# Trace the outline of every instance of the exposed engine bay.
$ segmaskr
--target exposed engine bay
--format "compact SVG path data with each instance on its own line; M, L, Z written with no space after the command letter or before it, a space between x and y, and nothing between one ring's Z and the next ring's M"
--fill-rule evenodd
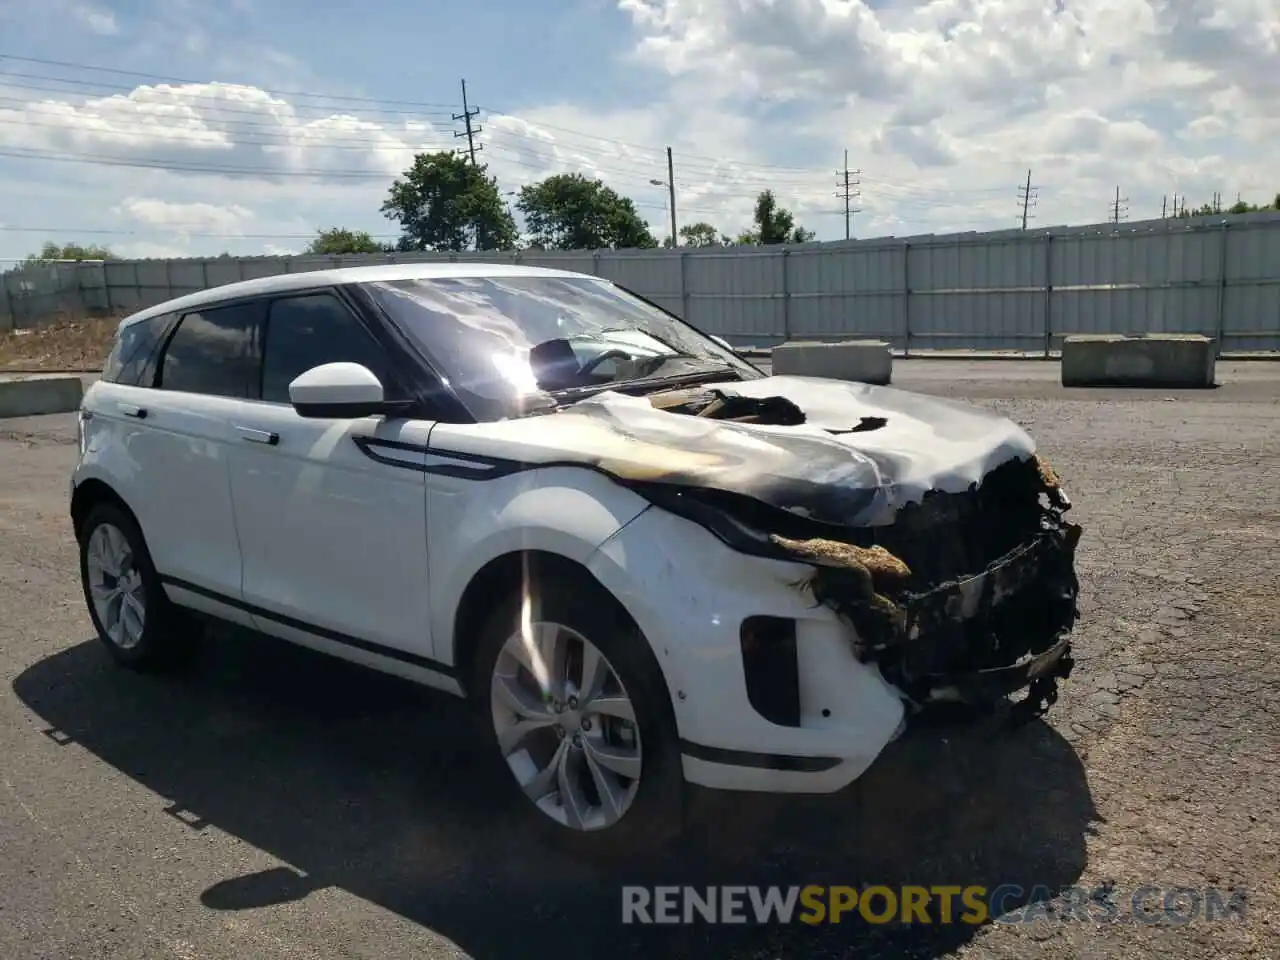
M814 572L794 585L833 611L854 630L855 656L876 666L916 710L945 702L992 706L1025 687L1028 695L1012 708L1015 721L1041 715L1056 701L1058 682L1072 672L1069 635L1078 615L1074 556L1082 528L1064 518L1071 505L1050 465L1031 446L987 453L999 464L965 482L946 476L943 489L892 484L893 457L856 442L888 430L893 414L859 415L856 403L844 408L856 414L839 423L826 412L819 427L797 401L781 395L744 396L736 383L732 388L679 390L646 397L654 410L725 423L809 428L796 436L797 456L809 458L802 477L815 483L809 490L798 473L783 478L761 457L751 483L739 482L741 463L723 463L707 470L708 483L694 484L681 477L678 461L662 478L633 476L628 484L659 506L703 525L737 550L810 564ZM849 483L849 470L833 471L828 464L837 449L848 466L863 461L862 483ZM805 444L819 432L842 442ZM868 498L877 492L883 498L877 507Z

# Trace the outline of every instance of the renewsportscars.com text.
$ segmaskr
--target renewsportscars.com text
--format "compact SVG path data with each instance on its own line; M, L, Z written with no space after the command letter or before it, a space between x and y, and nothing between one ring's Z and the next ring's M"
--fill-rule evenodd
M844 922L926 924L1024 924L1043 921L1100 923L1130 917L1145 923L1184 923L1243 919L1248 900L1244 891L1209 888L1141 886L1124 893L1110 886L1053 888L1008 884L990 888L975 885L891 886L746 886L691 887L675 886L626 886L622 888L622 923L627 924L827 924Z

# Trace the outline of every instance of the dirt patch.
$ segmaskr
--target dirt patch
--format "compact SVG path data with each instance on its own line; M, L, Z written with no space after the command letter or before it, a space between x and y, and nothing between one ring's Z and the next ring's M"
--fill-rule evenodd
M61 320L45 325L0 333L0 371L100 371L109 351L121 318L116 317L79 320Z

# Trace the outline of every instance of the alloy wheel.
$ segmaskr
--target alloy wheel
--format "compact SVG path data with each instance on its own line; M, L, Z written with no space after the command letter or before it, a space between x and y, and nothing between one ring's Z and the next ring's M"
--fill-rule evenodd
M491 712L500 752L526 795L545 815L574 830L589 831L610 827L626 814L639 788L642 765L642 750L634 706L615 669L601 651L584 636L561 623L531 620L529 599L525 600L520 627L504 644L495 663L490 686Z

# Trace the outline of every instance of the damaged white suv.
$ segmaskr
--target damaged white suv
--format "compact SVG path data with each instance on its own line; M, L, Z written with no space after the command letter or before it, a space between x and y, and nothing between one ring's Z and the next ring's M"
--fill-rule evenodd
M719 343L604 279L552 270L485 264L406 264L286 275L222 286L149 308L123 321L102 378L86 392L70 499L86 600L102 641L121 664L142 667L173 661L192 634L190 612L210 615L474 700L488 751L532 818L570 845L604 852L646 847L679 828L685 783L738 791L834 792L860 776L914 713L942 700L989 704L1027 687L1026 711L1044 710L1071 665L1068 637L1077 615L1074 553L1080 530L1062 517L1069 503L1024 430L990 411L892 389L828 380L767 376Z

